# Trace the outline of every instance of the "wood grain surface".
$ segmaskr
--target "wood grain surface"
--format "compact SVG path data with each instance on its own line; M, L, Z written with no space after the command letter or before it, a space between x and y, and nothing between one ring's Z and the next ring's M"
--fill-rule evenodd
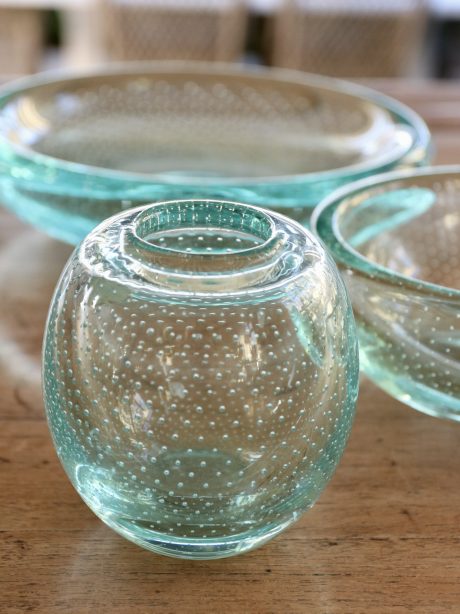
M49 614L74 613L110 614L177 613L333 614L460 613L460 425L423 415L395 401L368 382L363 380L356 420L351 439L337 473L315 507L294 526L265 547L243 556L211 562L192 562L170 559L144 551L113 533L90 512L68 482L55 455L44 417L40 386L40 346L50 295L71 248L44 236L1 211L0 216L0 614L32 613ZM376 84L383 90L408 103L425 117L434 134L438 163L460 162L460 86L431 83L384 82Z

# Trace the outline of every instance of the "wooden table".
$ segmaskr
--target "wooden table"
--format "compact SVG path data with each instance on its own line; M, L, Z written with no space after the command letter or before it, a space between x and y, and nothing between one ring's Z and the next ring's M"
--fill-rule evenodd
M50 239L1 212L0 219L0 610L1 614L32 612L36 614L87 613L97 614L190 613L375 614L460 612L460 425L427 417L391 399L368 381L363 381L355 425L348 447L336 475L314 509L305 515L296 525L264 547L244 556L212 562L190 562L160 557L136 547L109 530L85 506L67 480L54 453L44 417L40 386L40 345L50 294L71 248ZM435 136L439 163L460 161L460 86L379 82L380 88L413 106L426 118Z

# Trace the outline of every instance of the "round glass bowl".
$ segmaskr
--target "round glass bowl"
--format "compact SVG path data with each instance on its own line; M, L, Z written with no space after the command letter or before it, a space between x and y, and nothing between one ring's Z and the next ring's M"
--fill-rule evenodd
M414 112L397 102L368 89L329 78L279 70L235 68L208 64L159 63L121 65L97 74L57 78L46 76L30 77L0 90L0 201L21 216L56 237L76 244L100 221L124 209L155 201L200 197L235 200L278 210L307 225L312 208L331 190L354 179L403 165L417 165L425 162L431 139L425 124Z
M312 215L313 228L329 249L342 271L351 296L359 334L361 365L365 373L382 388L401 401L428 414L460 420L460 167L439 167L407 172L389 173L348 186L327 198Z
M315 238L288 218L250 206L226 202L186 201L159 204L125 212L105 221L86 238L67 263L52 302L44 345L44 390L47 413L57 452L71 481L90 508L111 527L135 543L160 553L187 558L216 558L244 552L269 540L296 520L314 502L330 478L342 454L352 422L358 386L357 340L351 306L336 266Z

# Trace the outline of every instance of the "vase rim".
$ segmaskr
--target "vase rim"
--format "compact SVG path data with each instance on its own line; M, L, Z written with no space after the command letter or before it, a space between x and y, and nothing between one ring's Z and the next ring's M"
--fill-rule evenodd
M91 266L94 259L90 252L97 244L99 261L105 260L107 266L101 265L109 273L110 266L120 267L116 278L132 278L149 285L150 290L181 295L228 295L257 292L266 292L298 276L306 267L311 266L323 258L323 252L316 238L299 224L280 214L251 205L227 201L203 199L191 199L160 202L129 210L110 218L98 226L81 246L86 255L82 258Z

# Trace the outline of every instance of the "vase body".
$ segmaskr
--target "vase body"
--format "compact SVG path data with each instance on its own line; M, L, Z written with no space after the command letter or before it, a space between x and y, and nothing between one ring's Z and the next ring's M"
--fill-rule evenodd
M358 365L355 327L347 295L336 268L314 237L294 222L275 213L240 204L208 201L177 201L130 210L104 222L87 237L72 256L63 273L50 310L44 348L44 392L49 423L58 455L71 481L90 508L112 528L138 544L166 555L194 558L216 558L246 551L270 539L298 518L314 502L330 478L342 454L352 421L357 393Z

